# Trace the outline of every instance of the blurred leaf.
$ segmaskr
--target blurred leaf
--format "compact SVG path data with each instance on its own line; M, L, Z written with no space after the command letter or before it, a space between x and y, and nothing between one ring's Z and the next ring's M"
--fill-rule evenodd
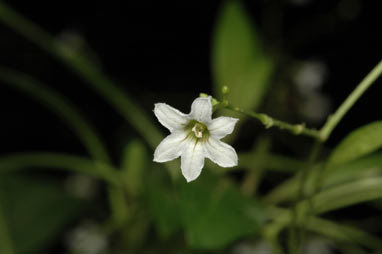
M144 170L147 165L148 158L146 149L143 143L140 140L136 139L129 142L126 146L123 153L122 165L124 181L128 190L129 194L136 196L141 192L143 181L143 176Z
M357 180L363 178L369 177L382 176L382 153L377 153L373 154L354 160L350 161L344 164L342 164L330 171L328 176L325 180L323 188L325 188L342 183Z
M322 188L323 190L329 188L345 183L367 178L371 178L382 175L382 153L376 153L352 161L341 165L335 166L328 174L324 180ZM267 203L274 204L289 201L295 198L296 192L297 194L300 178L300 173L292 178L289 179L275 188L268 194L266 195L264 199ZM322 165L317 165L319 166L313 167L305 184L304 193L310 193L314 190L317 179L322 172Z
M327 164L327 168L333 168L333 166L345 163L356 159L365 155L373 152L378 149L382 148L382 121L378 121L366 125L359 128L352 132L346 137L340 143L334 150L331 154Z
M329 188L319 193L313 197L314 207L314 212L322 213L338 209L360 203L374 200L382 198L382 177L381 176L377 177L371 177L358 180L336 186L332 188ZM307 201L302 201L301 204L302 206L309 205Z
M167 186L155 175L150 177L146 181L146 198L148 202L149 207L153 217L156 228L159 234L163 238L168 238L180 229L181 223L180 224L179 207L178 200L172 188L172 183ZM161 168L153 167L158 170Z
M16 176L12 175L2 175L0 179L0 199L2 204L3 212L7 222L12 241L14 242L14 248L16 253L39 253L51 243L71 220L76 216L81 208L81 204L72 198L58 185L54 183L36 179Z
M242 195L239 190L231 184L221 181L214 176L208 175L206 170L202 177L191 183L185 183L181 185L180 194L180 207L186 236L186 240L190 247L204 249L216 249L224 247L241 237L257 233L263 221L263 211L261 206L255 199L251 199Z
M376 249L382 247L380 243L380 239L373 235L354 227L327 220L313 216L311 213L306 220L297 220L296 223L305 227L311 231L341 242L359 243L369 248ZM282 228L288 223L293 222L292 213L290 209L274 207L268 207L267 212L268 216L274 220L265 226L263 230L264 234L269 236L273 236L279 233Z
M214 91L220 98L222 94L221 90L223 86L228 86L230 90L228 95L228 99L233 105L245 108L254 108L258 106L262 99L267 87L267 83L273 68L273 64L263 53L259 38L246 12L238 1L229 0L225 2L221 10L213 40L213 46L212 67L214 74L215 82Z
M263 230L267 235L276 235L286 226L291 223L301 223L311 222L310 218L306 218L307 215L320 214L350 206L364 202L377 200L382 198L382 177L372 177L355 181L330 188L316 194L310 198L298 202L294 211L289 209L284 213L272 214L272 210L267 212L274 218L274 221L266 226ZM366 244L374 245L375 241L366 235L363 235L369 239L359 239ZM353 231L352 236L353 237L357 234L360 238L362 235L361 235Z

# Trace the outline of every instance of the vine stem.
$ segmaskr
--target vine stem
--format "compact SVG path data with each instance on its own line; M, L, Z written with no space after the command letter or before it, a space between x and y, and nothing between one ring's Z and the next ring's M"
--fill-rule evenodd
M222 102L213 97L212 101L213 105L243 114L259 120L267 129L275 126L282 130L286 130L296 135L303 135L311 137L318 140L321 140L321 137L319 131L315 129L307 128L304 123L298 124L293 124L285 122L281 120L276 119L268 115L263 113L259 113L241 108L230 104L224 97ZM202 93L199 95L202 97L208 97L209 95Z
M321 140L326 141L334 129L350 109L356 102L360 97L374 82L382 73L382 59L371 71L358 85L345 100L336 111L333 115L330 116L320 131Z

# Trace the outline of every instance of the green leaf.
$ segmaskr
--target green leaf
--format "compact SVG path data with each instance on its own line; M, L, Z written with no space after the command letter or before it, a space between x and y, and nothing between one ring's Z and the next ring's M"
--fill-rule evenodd
M262 99L267 87L267 83L273 68L273 64L263 53L258 35L247 14L238 1L226 1L221 10L213 40L212 68L214 73L215 84L214 89L215 94L221 97L223 86L229 86L229 90L228 99L233 105L245 108L254 108L258 106Z
M0 199L4 216L6 220L11 239L13 243L13 247L16 253L41 253L58 235L71 220L77 215L81 208L80 202L72 198L58 185L48 181L11 175L6 175L2 174L0 181Z
M255 199L251 199L242 195L238 189L231 184L224 182L213 176L208 175L207 172L194 182L181 184L180 193L180 208L187 242L190 247L204 249L216 249L224 247L241 237L249 235L255 235L258 231L263 221L263 211L261 206Z
M366 125L359 128L352 132L346 137L342 140L340 144L334 149L329 158L327 164L327 169L332 168L336 165L344 164L345 163L356 159L373 152L382 147L382 121L378 121Z
M171 184L165 184L155 175L148 177L146 184L146 197L150 211L154 219L155 226L157 231L162 238L166 239L173 235L176 232L180 230L181 226L179 212L179 207L178 200L176 194L173 190ZM153 170L161 170L161 167L153 167Z

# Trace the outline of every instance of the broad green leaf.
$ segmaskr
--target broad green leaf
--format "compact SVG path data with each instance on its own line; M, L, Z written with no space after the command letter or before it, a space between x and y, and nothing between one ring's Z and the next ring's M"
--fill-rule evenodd
M382 148L382 121L378 121L366 125L359 128L352 132L340 142L340 143L334 150L329 157L327 165L327 169L333 168L335 165L339 165L356 159L373 152L378 149Z
M263 211L261 205L254 199L248 198L242 195L240 191L233 185L219 180L220 179L210 175L205 171L204 175L193 182L182 184L180 188L180 206L183 224L187 243L190 247L200 249L216 249L223 248L241 237L251 235L255 235L258 231L263 221Z
M48 181L11 175L6 175L2 174L0 180L0 199L4 216L6 219L11 240L16 253L41 253L58 235L79 212L82 206L79 201L72 198L58 185Z
M140 140L136 139L129 142L125 147L123 155L122 166L124 181L126 184L127 189L131 195L136 196L141 193L142 185L144 184L143 180L143 176L144 170L147 165L148 158L145 146Z
M176 232L180 230L181 226L179 212L179 207L178 200L176 194L173 190L173 186L168 183L166 184L160 181L162 180L154 174L154 176L151 176L146 179L146 197L150 211L154 219L154 223L157 231L161 237L166 239L173 235ZM153 167L152 170L161 170L161 167Z
M233 105L245 108L254 108L259 105L266 90L268 77L269 78L273 68L272 62L264 55L259 38L253 25L242 5L237 1L226 1L223 6L217 24L213 40L213 45L212 66L215 82L214 91L216 95L221 96L221 90L223 86L229 86L229 90L228 99Z

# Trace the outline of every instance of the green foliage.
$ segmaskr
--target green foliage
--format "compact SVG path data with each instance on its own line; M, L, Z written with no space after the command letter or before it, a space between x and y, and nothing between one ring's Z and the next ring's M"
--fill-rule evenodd
M39 252L45 249L47 245L61 233L64 226L68 224L80 211L82 206L80 202L70 197L68 193L60 186L49 181L38 180L28 177L20 177L13 175L6 175L2 174L0 180L0 199L4 215L13 246L15 253L22 253Z
M154 218L155 225L158 232L163 238L168 238L182 228L185 234L187 245L195 249L219 249L225 247L241 237L248 235L256 235L264 221L263 207L258 201L244 196L233 184L223 181L207 172L203 172L203 178L191 183L186 183L182 179L177 188L172 188L151 178L147 185L147 197L150 209Z
M382 172L382 153L376 153L353 160L350 162L333 167L322 182L321 189L325 189L330 188L354 181L381 176ZM299 183L300 176L299 174L289 179L272 190L264 199L270 204L275 204L289 201L294 199L299 187L298 183ZM308 178L306 179L304 193L312 193L315 187L315 185L323 170L322 165L318 165L312 168Z
M342 164L332 169L324 183L324 189L334 185L338 185L344 183L357 180L363 178L382 176L382 152L377 152L379 153L374 153L370 155L365 156L361 158L353 160L344 164Z
M176 194L171 187L171 185L166 184L160 181L156 174L148 178L146 184L146 198L151 212L154 219L155 226L157 231L162 238L168 238L181 228L179 209L179 203ZM151 170L160 170L160 168L156 167L152 167Z
M254 108L258 106L262 99L267 87L267 83L273 68L273 63L264 55L260 39L255 28L241 4L237 1L230 1L225 2L221 10L213 40L212 68L215 80L214 87L214 91L221 99L222 93L222 88L227 85L230 91L228 95L228 100L233 104L245 108Z
M263 222L264 216L262 207L256 199L244 197L234 185L218 179L214 176L204 173L203 177L194 182L187 184L185 183L180 186L180 205L182 220L188 245L194 248L205 249L218 249L226 246L241 237L258 233Z
M342 140L339 145L335 148L327 162L327 169L332 168L336 165L339 165L356 159L373 152L378 149L382 148L382 121L378 121L366 125L359 128L355 130Z

